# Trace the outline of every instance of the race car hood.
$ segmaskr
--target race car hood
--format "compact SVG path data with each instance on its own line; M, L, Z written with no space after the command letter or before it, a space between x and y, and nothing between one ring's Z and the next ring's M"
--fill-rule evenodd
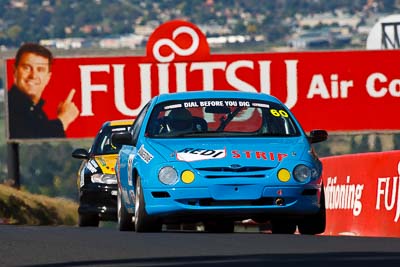
M102 173L107 174L115 174L115 166L118 154L111 154L109 155L98 155L94 157L95 160L100 169L101 169Z
M153 140L148 143L159 153L164 156L167 161L182 161L187 162L194 167L230 165L245 166L264 166L275 167L284 159L289 157L293 159L300 159L303 153L309 146L303 137L292 137L290 138L272 138L268 139L262 138L258 139L254 138L243 138L239 139L235 138L217 139L193 139L182 141L182 139L173 139Z

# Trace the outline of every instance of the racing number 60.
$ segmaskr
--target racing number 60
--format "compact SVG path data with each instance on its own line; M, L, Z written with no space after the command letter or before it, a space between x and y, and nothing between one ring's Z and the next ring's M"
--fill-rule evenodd
M288 117L288 113L286 111L282 110L271 109L270 111L273 116L278 117L282 116L283 117Z

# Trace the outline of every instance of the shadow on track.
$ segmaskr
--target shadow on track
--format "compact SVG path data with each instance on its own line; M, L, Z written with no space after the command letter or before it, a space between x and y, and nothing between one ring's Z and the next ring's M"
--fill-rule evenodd
M229 256L213 256L191 257L174 257L133 259L100 260L80 261L74 261L34 265L23 265L23 267L41 267L88 266L160 266L165 267L180 266L201 267L199 266L218 267L227 266L231 267L256 266L278 266L283 267L316 266L333 267L362 266L385 266L400 266L400 253L384 253L372 252L370 253L350 252L348 253L331 253L287 254L253 255Z

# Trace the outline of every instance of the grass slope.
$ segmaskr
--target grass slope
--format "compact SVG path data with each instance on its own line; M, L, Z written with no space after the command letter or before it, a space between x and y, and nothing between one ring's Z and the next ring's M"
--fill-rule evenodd
M6 185L0 184L0 223L31 225L77 225L78 217L77 209L79 205L74 201L62 198L52 198L47 196L31 194L31 193L21 190L16 189Z

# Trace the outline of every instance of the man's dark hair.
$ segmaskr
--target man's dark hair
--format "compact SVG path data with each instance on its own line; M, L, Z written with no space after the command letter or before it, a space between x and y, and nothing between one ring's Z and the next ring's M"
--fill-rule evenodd
M18 65L23 54L27 53L31 53L47 58L49 61L49 69L51 69L51 66L53 62L53 56L50 50L43 46L39 44L35 43L24 43L18 50L15 59L15 66L19 66Z

